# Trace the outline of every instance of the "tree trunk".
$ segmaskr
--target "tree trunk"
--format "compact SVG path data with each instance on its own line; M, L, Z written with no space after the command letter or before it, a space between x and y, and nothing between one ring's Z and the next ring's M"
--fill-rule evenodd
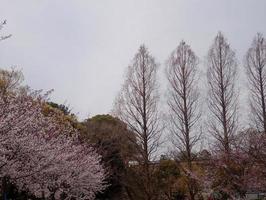
M2 180L2 200L7 200L7 178L4 176Z

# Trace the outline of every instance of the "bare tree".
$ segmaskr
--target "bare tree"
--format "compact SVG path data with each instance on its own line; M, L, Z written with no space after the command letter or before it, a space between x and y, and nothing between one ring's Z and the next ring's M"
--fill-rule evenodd
M190 199L194 200L197 192L197 188L195 182L191 176L193 169L192 162L194 158L192 151L198 141L199 141L201 133L196 130L195 129L198 121L200 117L200 113L198 107L199 92L198 91L196 79L196 69L198 61L196 56L189 46L183 40L179 45L172 53L170 57L167 62L166 74L169 83L168 92L169 96L168 99L168 103L170 110L170 131L173 135L173 139L176 147L179 151L187 164L183 169L188 179L187 183L187 187L189 192Z
M215 140L214 143L214 150L212 167L213 169L214 177L212 185L216 190L224 192L228 197L232 198L237 195L244 195L241 188L242 182L242 174L238 169L241 169L241 166L233 156L237 153L234 147L235 147L237 135L238 111L238 96L235 90L235 81L237 73L237 62L235 57L235 53L231 48L225 37L219 32L217 36L215 37L214 42L210 48L207 58L208 69L207 72L207 78L209 89L208 100L208 104L210 112L208 121L209 125L209 129ZM239 168L235 167L239 165Z
M235 56L235 52L231 49L229 44L220 31L215 38L214 42L210 48L207 59L208 64L207 77L208 85L209 87L208 104L211 113L210 126L210 131L214 137L217 141L218 146L221 150L227 154L229 154L232 145L235 138L236 131L237 127L237 95L235 91L235 79L237 71L237 62Z
M250 93L250 104L252 125L253 127L248 132L248 141L249 145L244 149L248 152L250 160L254 160L256 164L261 170L256 169L256 174L258 174L258 171L262 171L262 174L259 179L265 182L261 184L265 187L266 181L266 118L266 103L265 99L266 93L266 43L265 39L261 33L258 33L253 40L251 46L248 50L245 57L245 64L247 76L248 76ZM261 183L259 180L257 183Z
M253 125L260 131L266 132L266 104L265 100L266 96L266 42L262 34L258 33L254 39L251 46L248 50L245 57L245 65L248 78L249 82L250 92L250 105L252 117Z
M128 68L125 82L121 91L116 100L115 104L114 113L118 117L128 125L129 129L133 131L138 141L134 143L140 156L136 158L142 169L144 181L145 199L149 200L153 199L154 193L152 188L151 171L151 160L159 145L159 140L161 133L161 129L159 121L158 102L159 98L158 94L157 71L158 66L146 47L142 44L134 58L132 63Z

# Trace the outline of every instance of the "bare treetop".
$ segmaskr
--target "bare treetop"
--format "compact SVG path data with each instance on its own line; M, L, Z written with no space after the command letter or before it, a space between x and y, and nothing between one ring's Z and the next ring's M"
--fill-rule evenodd
M157 147L158 137L160 129L158 122L159 115L158 110L158 100L159 100L157 79L156 75L158 66L146 47L143 45L141 45L138 52L135 56L132 63L128 68L124 85L120 94L117 98L116 105L116 113L122 120L128 124L129 128L137 134L137 138L141 141L141 145L145 146L143 143L143 138L146 138L148 147L147 152L149 156L156 151Z

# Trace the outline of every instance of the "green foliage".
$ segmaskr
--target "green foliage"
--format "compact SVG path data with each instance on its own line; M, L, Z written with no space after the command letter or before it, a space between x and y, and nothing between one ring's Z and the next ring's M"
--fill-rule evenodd
M163 158L165 159L161 159L157 167L156 167L154 176L155 176L157 180L157 184L156 188L158 189L159 193L160 199L175 199L179 198L180 200L184 196L184 192L183 191L181 186L180 188L181 173L178 165L174 160Z
M108 114L103 114L105 115L96 115L89 119L91 121L99 123L109 123L115 125L120 124L118 123L122 124L122 123L119 119L112 116Z
M180 177L180 171L178 167L178 166L175 161L169 159L167 160L160 160L158 172L158 178L163 180L171 178L176 178Z
M58 104L53 102L48 102L44 105L43 109L43 113L48 116L49 114L49 116L53 115L54 116L56 121L64 126L69 126L69 125L76 129L80 131L82 131L84 128L83 124L78 121L77 117L73 114L72 114L70 109L66 106L62 104Z
M60 110L66 115L70 115L71 113L71 111L68 106L67 106L63 104L59 104L52 102L47 102L47 104L54 108L56 108Z
M102 156L102 161L109 171L109 176L107 181L110 186L102 193L97 195L97 199L123 199L125 191L126 183L128 179L126 175L126 163L133 157L135 153L134 146L130 139L134 139L132 133L128 131L126 124L110 115L97 115L93 117L86 120L82 123L83 128L82 133L83 137L89 141L87 142L93 143L98 150L98 151Z
M82 132L84 137L90 140L90 142L95 144L100 143L103 141L115 141L116 144L119 150L120 150L120 154L124 161L128 161L132 159L136 154L136 151L133 140L134 141L136 140L135 135L127 129L127 125L119 119L107 114L108 115L97 115L84 121L81 125L85 128Z

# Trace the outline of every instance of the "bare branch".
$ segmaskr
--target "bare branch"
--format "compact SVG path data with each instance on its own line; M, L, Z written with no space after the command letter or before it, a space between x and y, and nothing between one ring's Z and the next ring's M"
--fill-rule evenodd
M0 41L4 40L12 36L11 35L10 33L9 35L3 36L0 35ZM2 30L5 25L6 25L7 21L5 20L2 22L0 22L0 30L1 32L1 28Z

